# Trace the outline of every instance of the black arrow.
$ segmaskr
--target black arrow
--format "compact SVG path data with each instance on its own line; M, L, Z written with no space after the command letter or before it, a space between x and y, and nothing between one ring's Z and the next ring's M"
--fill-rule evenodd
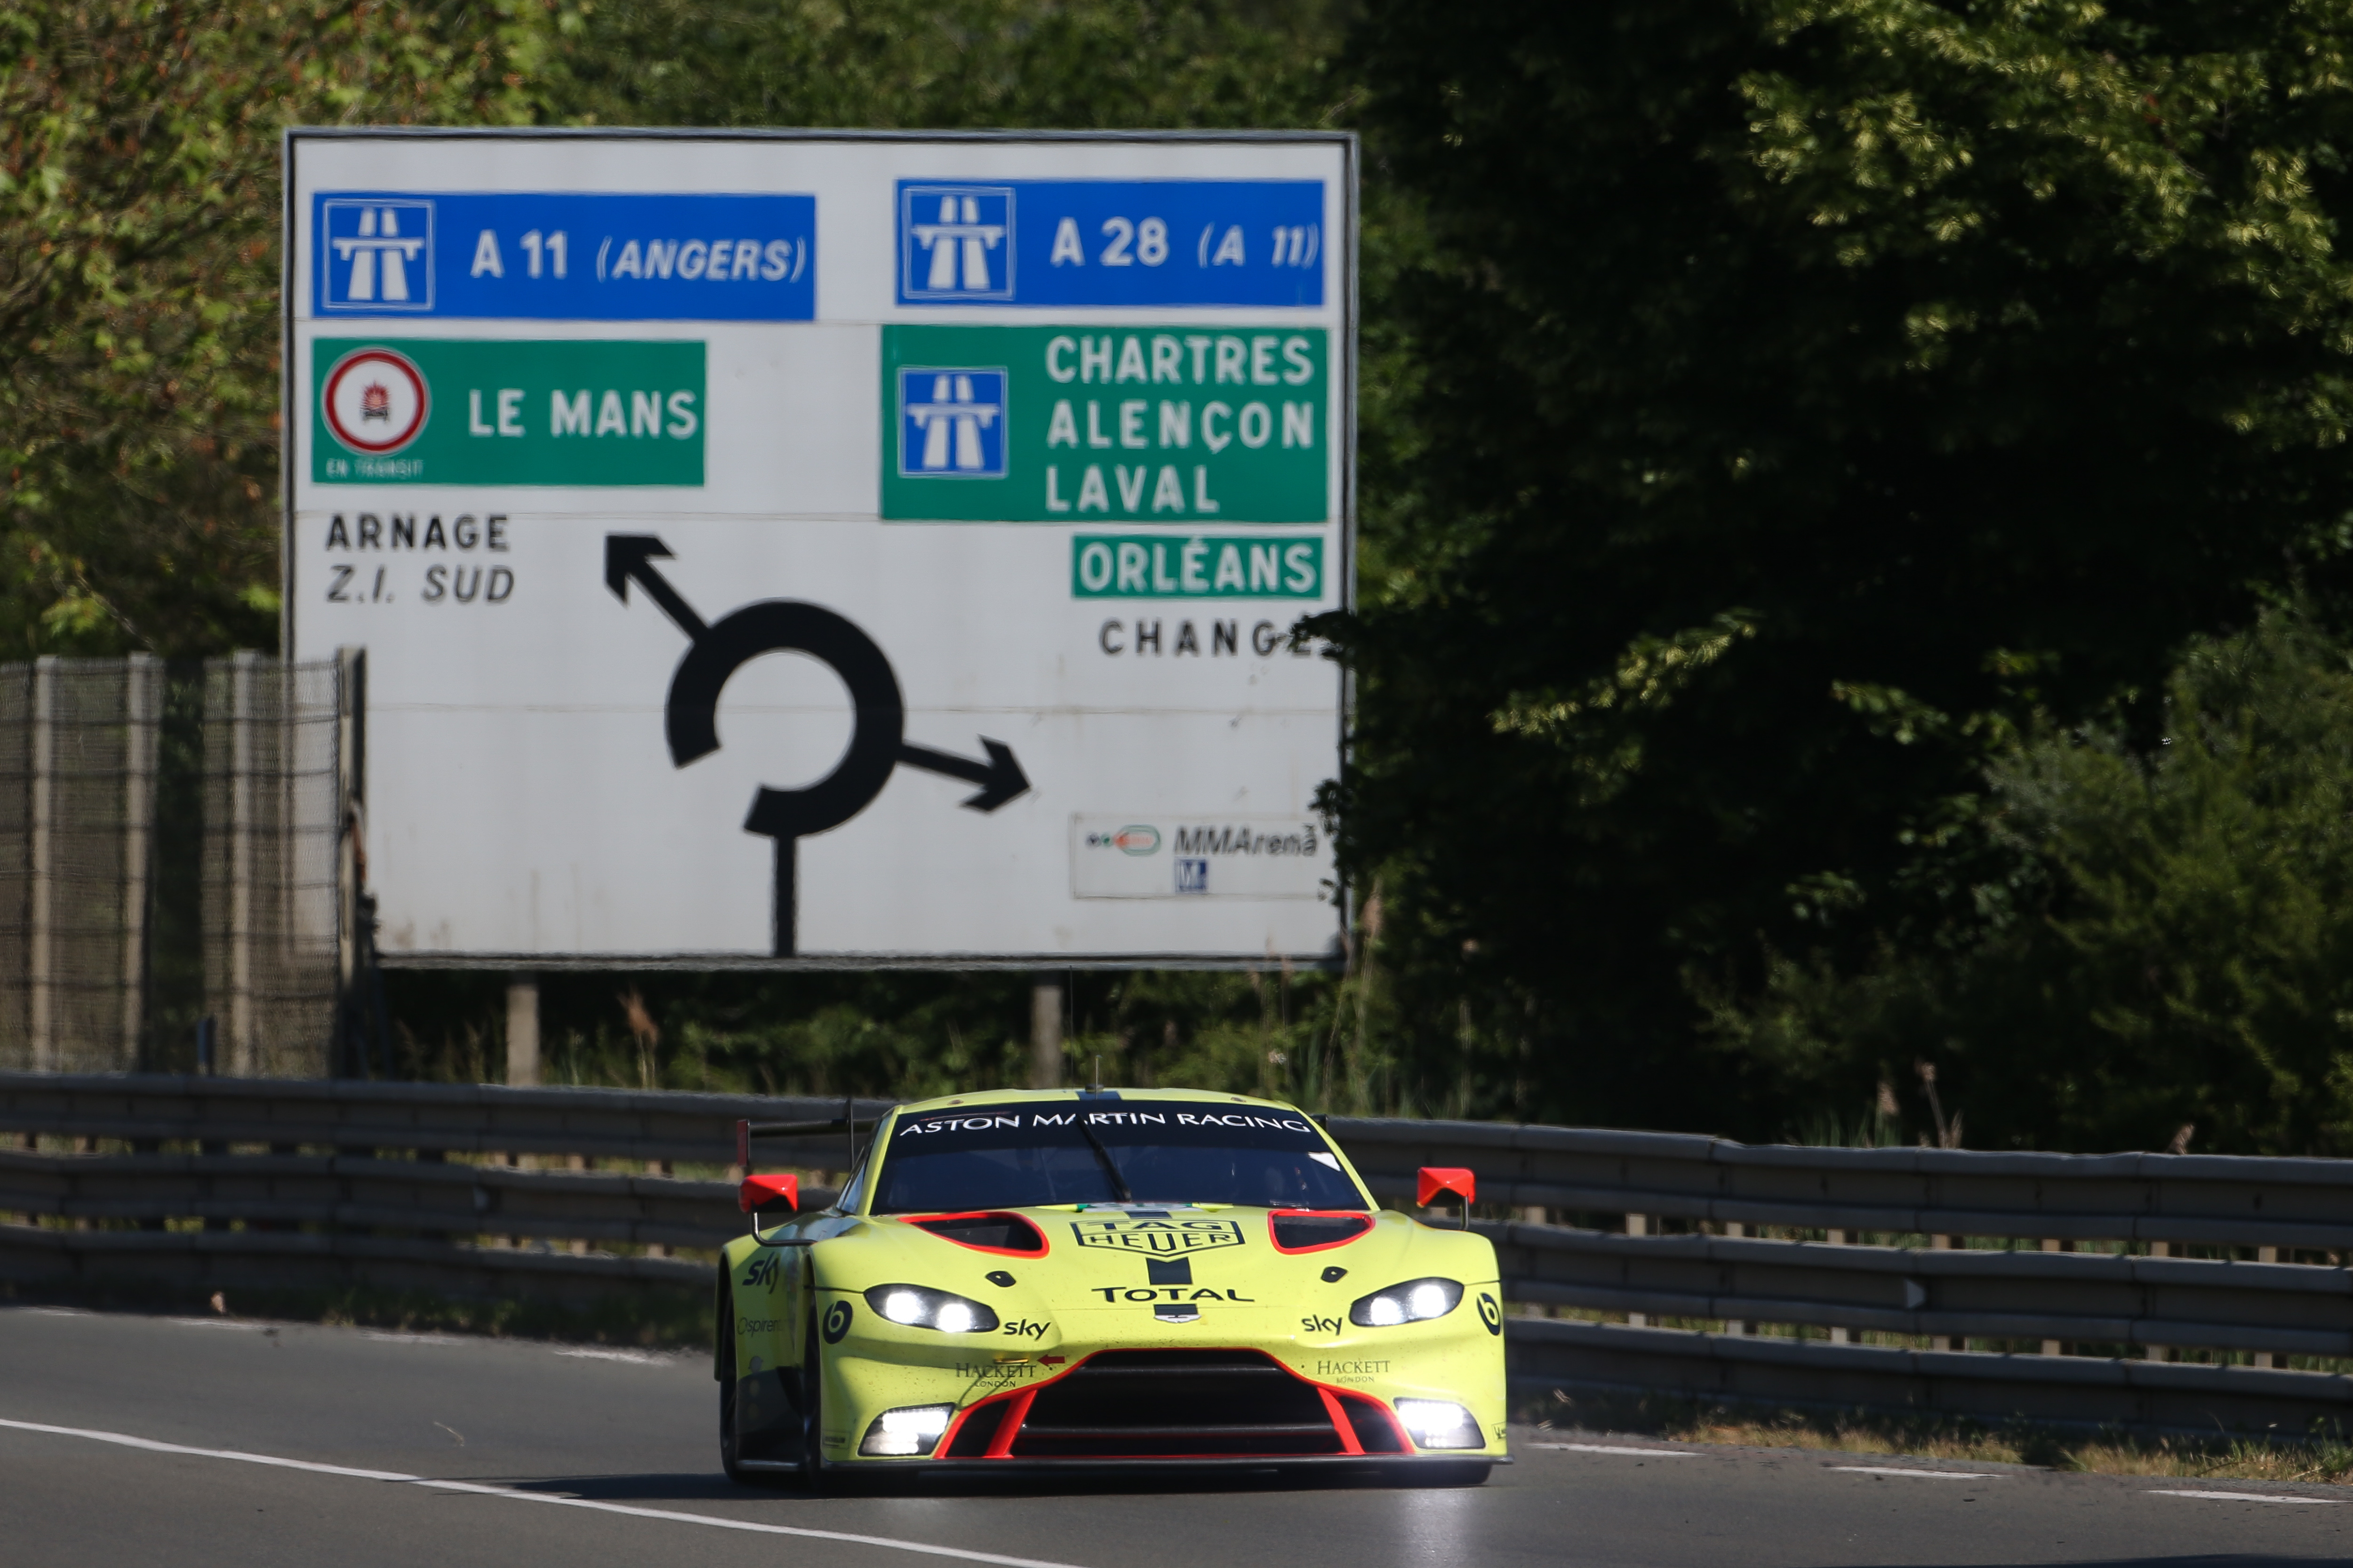
M707 630L705 624L649 563L655 558L670 559L672 554L657 536L607 535L606 556L606 579L608 588L626 605L628 601L628 581L634 577L690 640L700 641Z
M988 814L1028 791L1030 785L1009 747L996 740L979 737L988 757L986 763L902 742L897 753L899 763L983 785L980 793L960 803L965 807Z
M607 539L606 582L626 605L628 582L634 579L690 639L690 648L674 673L665 709L665 724L674 765L684 767L720 748L715 712L724 686L736 669L763 653L803 652L829 666L851 693L853 710L852 743L831 775L800 790L759 789L744 829L775 840L775 952L789 957L796 949L797 839L838 826L857 815L880 793L895 767L903 763L982 785L963 805L987 814L1031 788L1008 746L982 736L986 763L904 742L902 700L886 655L855 624L824 607L785 600L748 604L708 626L651 564L672 554L657 536L613 534Z

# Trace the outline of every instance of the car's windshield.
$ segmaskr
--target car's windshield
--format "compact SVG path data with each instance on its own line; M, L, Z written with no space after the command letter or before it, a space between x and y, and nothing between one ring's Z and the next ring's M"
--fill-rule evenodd
M899 1117L890 1131L871 1213L900 1214L1085 1203L1216 1204L1362 1211L1366 1205L1317 1129L1298 1112L1210 1102L1124 1099L1038 1106L987 1107Z

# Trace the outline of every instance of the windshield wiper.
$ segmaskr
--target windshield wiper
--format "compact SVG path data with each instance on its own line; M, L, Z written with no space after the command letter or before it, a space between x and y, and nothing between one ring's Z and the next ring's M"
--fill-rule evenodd
M1080 1124L1080 1129L1109 1179L1116 1200L1124 1203L1135 1202L1132 1192L1107 1149L1092 1128L1082 1121Z

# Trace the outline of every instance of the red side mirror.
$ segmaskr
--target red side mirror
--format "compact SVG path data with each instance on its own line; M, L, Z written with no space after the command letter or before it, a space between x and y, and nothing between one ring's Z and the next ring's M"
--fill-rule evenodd
M1466 1205L1475 1200L1475 1173L1468 1168L1424 1167L1418 1172L1418 1205L1427 1207L1440 1193L1454 1194Z
M789 1207L797 1209L797 1176L790 1173L777 1174L751 1174L744 1177L739 1189L739 1209L749 1213L780 1200Z

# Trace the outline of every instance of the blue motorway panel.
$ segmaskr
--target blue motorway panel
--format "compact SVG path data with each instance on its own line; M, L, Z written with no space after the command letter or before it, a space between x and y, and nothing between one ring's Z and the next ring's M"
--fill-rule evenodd
M324 192L312 198L313 316L320 318L524 319L603 321L813 321L816 293L816 199L809 195Z
M897 184L898 302L905 306L1113 307L1319 307L1324 302L1324 186L1321 181L906 181Z

